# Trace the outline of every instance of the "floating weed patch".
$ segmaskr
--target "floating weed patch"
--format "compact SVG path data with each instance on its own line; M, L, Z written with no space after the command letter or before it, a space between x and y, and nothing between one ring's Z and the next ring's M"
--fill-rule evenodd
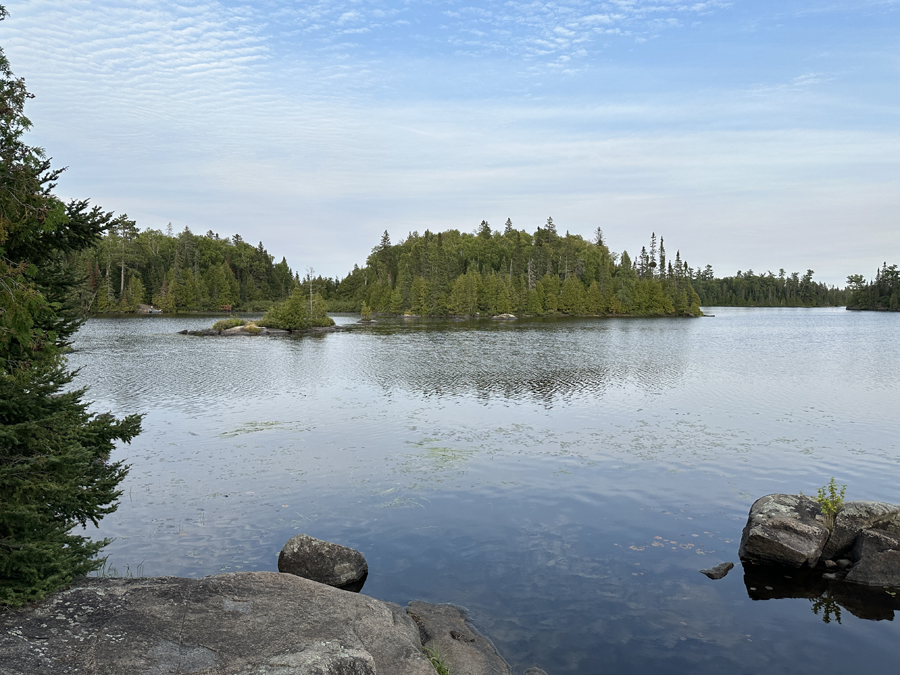
M399 497L387 502L377 505L378 508L413 508L415 507L424 508L424 505L414 498L403 497Z
M271 421L265 422L250 422L241 426L233 430L220 433L218 437L225 438L232 438L248 434L272 430L287 430L300 432L305 431L309 431L309 427L305 427L295 423Z

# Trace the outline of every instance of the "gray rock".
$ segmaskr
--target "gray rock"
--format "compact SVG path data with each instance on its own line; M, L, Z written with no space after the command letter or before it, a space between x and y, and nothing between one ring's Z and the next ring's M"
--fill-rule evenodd
M510 675L509 666L500 656L491 642L486 638L473 630L466 620L464 612L458 607L447 604L433 604L422 602L411 602L407 608L408 615L413 618L418 626L422 645L428 649L434 649L443 656L451 672L463 675Z
M201 673L208 675L366 675L383 674L434 675L433 668L421 650L418 625L397 605L346 592L296 576L268 572L248 572L220 575L199 580L173 577L143 578L86 578L33 607L0 613L0 675L66 675L85 672L94 675L161 675L165 673Z
M900 506L886 503L870 501L853 501L844 503L835 520L834 529L823 551L823 556L828 559L835 559L844 555L852 548L859 532L868 529L880 529L894 532L900 534Z
M709 569L703 569L699 571L714 581L725 577L730 570L734 568L734 563L730 562L723 562Z
M842 569L847 569L851 567L853 563L850 559L843 558L836 561L837 566Z
M536 667L531 667L524 671L524 675L549 675L543 669Z
M876 529L871 529L860 532L856 539L855 543L849 554L849 559L855 563L879 553L892 550L900 550L900 539L886 532Z
M849 555L850 559L855 562L844 579L848 582L873 586L900 586L900 538L884 531L876 529L870 529L860 532Z
M824 564L826 569L833 570L837 569L838 565L835 561L831 560L826 560Z
M900 586L900 550L890 550L865 557L852 567L845 578L847 582L872 586Z
M752 505L747 523L743 531L739 554L742 560L795 567L813 566L818 562L829 535L829 530L816 516L822 517L820 507L812 498L800 495L774 494L762 497Z
M361 589L360 581L365 579L368 571L367 562L361 553L351 548L314 538L304 534L293 536L282 548L278 560L278 571L283 572L340 588L351 587L349 590L357 591Z

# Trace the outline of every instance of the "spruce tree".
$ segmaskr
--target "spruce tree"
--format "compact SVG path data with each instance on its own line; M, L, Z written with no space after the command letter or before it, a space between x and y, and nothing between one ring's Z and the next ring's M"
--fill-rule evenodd
M84 399L85 389L71 389L73 373L68 370L63 351L79 324L75 307L70 301L77 280L64 264L64 257L95 244L113 217L84 202L63 203L52 194L61 170L53 170L42 149L26 145L22 135L32 126L23 111L30 96L22 79L14 77L4 53L0 49L0 604L15 606L42 598L79 575L95 570L104 562L96 556L108 541L91 541L78 529L115 510L119 484L128 468L109 457L117 441L128 441L140 431L140 416L131 415L120 421L107 414L91 414ZM0 5L0 21L7 11Z

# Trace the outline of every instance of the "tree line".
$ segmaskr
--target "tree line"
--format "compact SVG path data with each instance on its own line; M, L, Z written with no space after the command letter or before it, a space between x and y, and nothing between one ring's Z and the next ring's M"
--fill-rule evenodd
M849 276L848 281L850 292L848 303L849 309L900 311L900 271L896 264L889 266L885 262L881 268L877 270L873 281L867 283L863 276L858 274Z
M261 243L254 247L237 235L222 238L211 230L204 235L195 235L187 228L176 235L169 224L166 233L156 229L138 230L134 221L124 215L114 219L100 241L94 247L72 253L67 262L84 281L78 289L78 302L85 313L134 312L139 304L152 304L165 312L188 311L219 311L223 308L247 311L265 311L275 302L286 300L299 281L284 258L277 264Z
M538 316L555 314L588 315L699 316L700 299L691 285L693 271L677 251L674 257L667 256L664 239L654 236L634 259L626 252L617 255L609 250L599 227L592 242L571 233L559 234L552 217L532 234L515 228L508 219L502 231L495 230L484 220L475 233L453 231L413 233L395 245L386 231L362 268L356 266L343 280L307 279L301 283L316 283L333 311L358 311L362 308L377 312L433 316L448 315L492 315L518 313Z
M559 235L552 218L533 234L514 228L508 219L504 231L496 231L484 220L476 232L411 232L407 238L393 245L386 230L362 268L357 265L344 279L313 276L312 270L303 278L291 270L284 258L277 264L261 243L252 247L238 234L224 238L213 232L195 236L187 227L180 233L150 229L140 231L126 215L113 219L101 240L91 248L69 254L68 264L85 280L76 290L83 313L133 312L139 304L151 304L164 311L264 311L288 298L296 287L304 294L319 293L330 311L362 311L433 316L517 313L533 315L698 315L700 306L821 307L855 304L889 307L896 267L880 269L863 297L858 291L866 284L861 275L852 275L844 289L813 280L813 269L804 273L738 271L734 276L717 278L711 266L691 268L677 250L674 260L667 257L664 240L654 234L636 257L610 252L599 227L591 242L572 234Z
M802 277L796 272L789 275L781 268L776 276L770 271L764 274L755 274L751 269L744 272L739 271L732 277L716 278L711 266L707 265L703 270L698 270L691 282L704 306L790 307L829 307L846 305L849 294L848 290L813 281L814 270L808 270Z

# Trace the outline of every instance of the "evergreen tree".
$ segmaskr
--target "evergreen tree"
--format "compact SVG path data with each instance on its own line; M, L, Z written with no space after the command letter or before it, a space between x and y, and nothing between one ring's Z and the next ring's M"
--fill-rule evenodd
M117 441L128 441L140 431L140 416L116 420L109 415L89 413L84 398L85 389L68 389L73 377L61 352L78 326L77 309L69 301L77 280L63 258L94 245L113 217L80 201L64 205L52 193L61 170L53 170L42 149L28 146L22 137L31 125L23 110L29 95L22 79L14 77L4 53L0 49L0 603L15 606L42 598L79 575L97 569L104 562L96 557L107 541L91 541L74 530L115 510L119 484L128 469L121 463L109 459ZM7 11L0 5L0 20Z

